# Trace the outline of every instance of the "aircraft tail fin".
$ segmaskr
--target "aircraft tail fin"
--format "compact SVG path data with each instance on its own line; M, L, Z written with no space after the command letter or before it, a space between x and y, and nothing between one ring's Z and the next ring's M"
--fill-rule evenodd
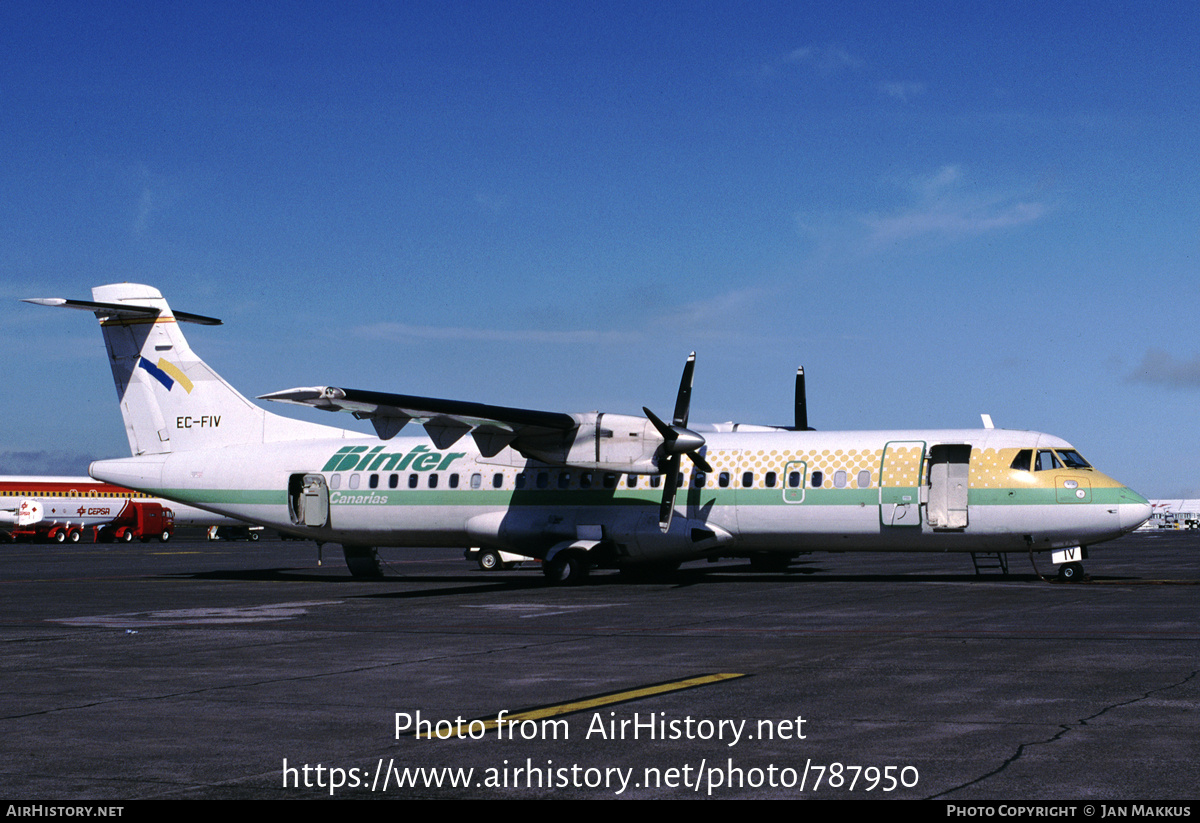
M220 319L172 311L158 290L144 285L124 283L97 287L92 290L93 301L38 299L26 302L93 311L100 321L132 455L157 454L292 438L340 436L341 431L268 413L241 395L191 350L179 326L182 321L218 326Z

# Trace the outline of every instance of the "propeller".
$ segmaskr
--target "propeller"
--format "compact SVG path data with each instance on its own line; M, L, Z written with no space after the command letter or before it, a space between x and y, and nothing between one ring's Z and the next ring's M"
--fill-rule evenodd
M696 352L692 352L686 362L677 397L672 423L668 425L646 407L642 409L664 440L662 448L666 458L660 465L660 469L665 475L664 490L659 519L660 530L664 533L668 531L673 514L682 454L686 454L700 470L712 473L712 468L699 452L706 440L699 434L687 428Z
M794 430L801 431L813 431L808 425L804 368L800 366L797 371L795 385L794 416Z

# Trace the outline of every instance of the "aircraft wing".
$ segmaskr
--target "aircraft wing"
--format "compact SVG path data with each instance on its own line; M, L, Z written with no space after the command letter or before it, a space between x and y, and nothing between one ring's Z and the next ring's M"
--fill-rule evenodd
M496 406L486 404L334 387L300 387L262 395L259 399L309 406L328 411L350 412L357 418L370 420L381 440L393 438L409 421L422 424L438 448L447 448L464 435L470 433L485 456L493 456L510 444L519 451L545 452L545 448L572 442L581 421L570 414Z

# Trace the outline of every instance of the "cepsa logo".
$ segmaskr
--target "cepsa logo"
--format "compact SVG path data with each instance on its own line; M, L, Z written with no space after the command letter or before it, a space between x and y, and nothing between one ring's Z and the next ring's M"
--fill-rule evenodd
M101 507L91 507L81 506L76 510L75 514L80 517L87 516L102 516L110 514L111 507L107 506Z
M417 472L445 470L455 459L464 457L467 453L445 453L430 451L425 445L418 445L408 452L382 453L384 446L377 446L368 450L367 446L342 447L323 466L322 471L402 471L410 469Z

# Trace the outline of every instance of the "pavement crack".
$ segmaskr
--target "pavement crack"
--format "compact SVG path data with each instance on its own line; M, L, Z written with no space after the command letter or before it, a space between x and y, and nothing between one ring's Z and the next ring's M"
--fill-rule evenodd
M1181 680L1153 689L1134 697L1105 706L1091 715L1066 724L1060 724L1057 731L1047 739L1031 741L1019 744L1013 754L1002 762L994 769L971 780L929 796L924 799L942 799L953 793L978 784L1000 774L1023 757L1026 751L1036 746L1051 744L1061 739L1069 732L1084 726L1112 711L1138 703L1160 693L1175 689L1188 683L1197 677L1200 671L1194 670Z

